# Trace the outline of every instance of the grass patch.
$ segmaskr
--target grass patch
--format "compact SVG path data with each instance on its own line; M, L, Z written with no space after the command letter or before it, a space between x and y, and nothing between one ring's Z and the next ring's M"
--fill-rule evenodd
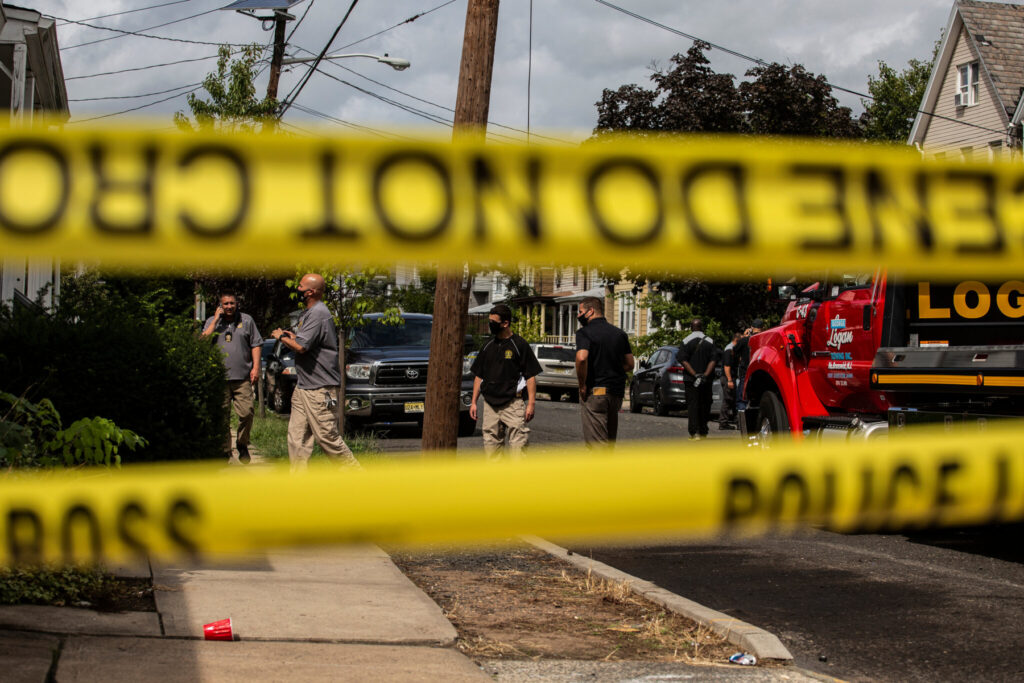
M0 568L0 605L12 605L27 604L89 608L104 611L155 611L149 579L124 579L113 576L97 568L77 567L34 567L30 568Z
M288 460L287 430L289 417L268 411L266 417L260 417L257 412L250 436L251 443L258 449L262 456L268 459ZM376 438L372 434L359 433L345 435L345 442L361 462L381 458L382 449ZM318 443L314 444L313 458L323 457L323 452Z

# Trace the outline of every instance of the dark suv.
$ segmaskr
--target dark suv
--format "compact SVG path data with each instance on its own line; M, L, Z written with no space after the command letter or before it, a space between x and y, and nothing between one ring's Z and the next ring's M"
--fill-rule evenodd
M345 405L348 425L356 427L372 423L417 423L422 425L425 401L432 319L430 314L401 313L401 322L392 324L383 321L383 313L364 315L364 324L351 332L349 349L346 353L346 382ZM466 437L474 432L476 424L468 414L472 395L473 377L469 372L469 358L463 364L460 398L459 434Z
M686 408L684 376L686 372L676 359L679 346L662 346L651 355L650 361L642 361L634 374L629 391L631 412L640 413L644 405L650 405L656 415L665 416L671 410L682 410ZM721 369L716 367L712 379L712 413L718 414L721 406L721 390L718 379L721 375Z

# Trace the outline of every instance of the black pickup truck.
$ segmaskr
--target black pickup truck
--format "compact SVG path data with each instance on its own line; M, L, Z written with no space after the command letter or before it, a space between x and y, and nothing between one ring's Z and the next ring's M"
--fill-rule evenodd
M401 313L402 323L387 324L382 320L383 314L365 314L363 325L353 330L346 356L346 382L345 403L347 424L355 428L370 424L423 423L432 321L430 314ZM476 424L468 415L472 396L473 376L469 371L470 361L468 357L464 360L460 396L459 436L473 435Z

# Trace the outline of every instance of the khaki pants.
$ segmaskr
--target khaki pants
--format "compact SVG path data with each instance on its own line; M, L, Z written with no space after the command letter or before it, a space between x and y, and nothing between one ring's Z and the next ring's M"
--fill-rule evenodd
M598 396L590 394L581 405L582 430L584 441L587 447L602 446L613 446L617 436L618 420L618 414L624 398L605 394Z
M254 394L252 385L247 379L239 381L228 381L226 403L231 404L238 417L238 425L235 443L244 446L248 446L250 442L250 436L254 418ZM226 440L226 450L230 458L232 453L231 435L229 430Z
M520 458L528 442L530 430L525 419L525 403L523 399L517 398L497 410L484 399L483 404L482 427L484 450L488 460L497 461L503 457L507 435L509 457L513 459Z
M306 469L313 450L314 438L333 462L358 467L359 464L339 433L335 409L328 407L328 396L338 402L339 396L339 387L331 387L308 390L296 387L292 395L290 416L287 441L292 472Z

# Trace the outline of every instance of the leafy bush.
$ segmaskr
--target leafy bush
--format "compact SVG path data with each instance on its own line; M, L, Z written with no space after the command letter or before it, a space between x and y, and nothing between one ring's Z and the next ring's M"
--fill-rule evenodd
M228 423L222 354L209 340L200 340L192 322L184 316L170 316L156 303L162 299L161 287L150 288L141 295L90 275L63 279L59 306L51 315L22 310L0 312L0 390L35 400L46 396L65 419L75 421L99 415L144 438L147 444L133 455L133 460L168 460L222 457Z
M121 465L120 450L122 446L130 450L146 445L146 441L131 431L118 428L112 421L102 418L81 418L66 429L62 428L60 416L50 400L45 398L36 404L5 392L0 392L0 441L0 467L11 468L93 465Z

